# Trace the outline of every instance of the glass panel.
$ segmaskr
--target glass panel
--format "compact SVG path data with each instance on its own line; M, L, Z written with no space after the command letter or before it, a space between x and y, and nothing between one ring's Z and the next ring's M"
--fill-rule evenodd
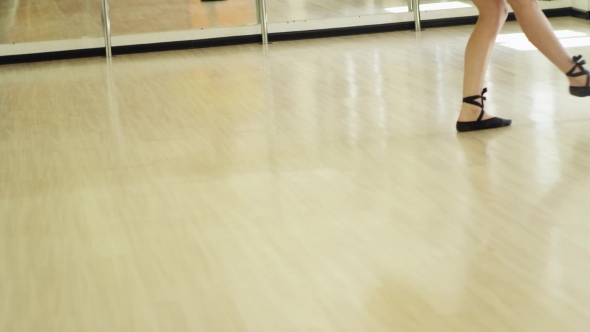
M268 16L270 22L282 22L298 20L346 17L363 15L382 14L392 13L391 8L405 8L405 12L407 12L409 0L267 0Z
M191 0L110 0L110 12L112 35L126 35L140 33L195 29L216 27L249 25L257 23L256 0L235 0L213 1Z
M446 13L445 12L445 17L453 17L461 13L463 9L468 9L475 10L472 15L477 15L478 13L475 6L472 1L468 0L420 0L420 10L423 12L428 12L444 10L451 11ZM570 7L570 4L567 4L566 1L547 0L539 0L541 3L541 8L543 8L544 4L550 2L559 2L563 4L556 7L561 7L563 8Z
M472 2L468 0L420 0L420 10L423 11L447 10L453 9L474 8L474 6Z
M103 36L102 29L100 6L100 0L0 0L0 44L6 44L55 40L74 39Z

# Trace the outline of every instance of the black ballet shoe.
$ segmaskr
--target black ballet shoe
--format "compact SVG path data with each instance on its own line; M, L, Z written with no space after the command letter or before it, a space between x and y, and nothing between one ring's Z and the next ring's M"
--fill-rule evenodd
M481 95L472 96L464 98L463 101L465 103L481 107L481 112L479 117L477 121L465 122L457 122L456 126L457 132L463 132L483 130L504 127L511 125L512 120L508 119L504 119L497 117L491 118L486 120L482 120L484 113L484 101L487 99L483 96L487 92L487 88L484 88ZM480 98L482 100L481 104L475 100Z
M585 75L587 76L586 86L578 87L570 86L570 94L579 97L585 97L590 96L590 71L586 70L583 66L587 62L585 60L581 60L582 56L578 55L573 57L575 64L573 68L566 74L569 77L577 77ZM580 72L574 73L575 69L580 69Z

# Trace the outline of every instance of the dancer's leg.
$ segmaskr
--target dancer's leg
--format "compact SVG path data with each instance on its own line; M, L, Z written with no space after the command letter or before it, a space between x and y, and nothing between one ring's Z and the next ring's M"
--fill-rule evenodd
M574 67L574 62L571 55L565 49L559 41L555 34L549 21L540 8L537 0L507 0L513 9L521 28L531 43L538 49L565 74ZM585 75L578 77L568 77L571 86L585 86L587 78ZM579 68L574 72L580 72Z
M465 62L463 90L463 97L466 97L481 94L484 83L485 74L497 36L507 18L508 12L505 0L473 0L473 2L479 10L479 17L474 30L467 44L465 55ZM482 109L474 105L463 103L458 121L464 122L477 121ZM486 113L483 119L491 118Z

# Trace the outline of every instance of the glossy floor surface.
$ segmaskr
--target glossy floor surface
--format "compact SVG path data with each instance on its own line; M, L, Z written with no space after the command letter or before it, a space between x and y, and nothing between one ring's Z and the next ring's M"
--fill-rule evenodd
M232 0L203 2L199 0L159 0L155 1L137 0L109 0L112 35L126 35L143 33L218 27L251 25L257 23L256 0ZM101 21L99 0L0 0L0 44L98 37L103 35ZM384 0L380 1L364 0L266 0L268 11L267 17L270 22L281 22L310 19L333 18L389 13L388 9L408 6L408 0ZM445 2L444 0L422 0L422 4ZM469 0L462 3L471 4Z
M514 119L512 128L459 135L453 131L461 100L462 52L472 26L431 29L417 35L413 31L337 38L274 43L267 53L258 45L118 56L109 70L105 59L98 58L2 66L0 76L0 331L110 331L115 332L146 331L359 332L586 331L590 323L590 220L590 101L568 96L566 79L536 51L520 51L498 44L487 78L489 112ZM571 18L552 19L555 29L590 33L588 22ZM508 23L503 33L520 32L515 22ZM569 49L590 57L590 46Z

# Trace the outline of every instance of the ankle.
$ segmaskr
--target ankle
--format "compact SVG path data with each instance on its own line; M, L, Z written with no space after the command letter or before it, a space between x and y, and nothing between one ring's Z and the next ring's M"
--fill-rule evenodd
M479 117L481 113L482 109L475 106L473 106L464 104L461 109L460 115L459 116L458 121L462 122L467 121L473 121Z
M473 105L465 104L465 102L462 106L461 110L461 114L468 115L472 115L477 114L478 116L481 112L481 108Z

